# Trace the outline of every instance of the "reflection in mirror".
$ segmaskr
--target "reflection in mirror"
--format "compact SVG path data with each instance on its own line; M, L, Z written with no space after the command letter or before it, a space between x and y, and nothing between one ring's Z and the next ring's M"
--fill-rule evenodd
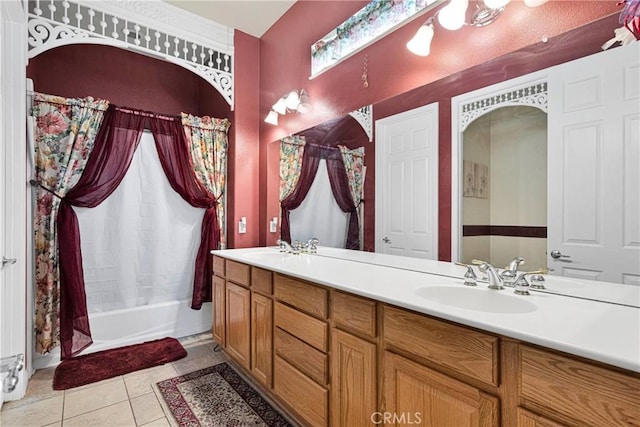
M345 247L349 214L342 211L333 196L328 174L326 160L322 159L319 163L315 178L307 195L300 206L290 212L291 240L305 242L314 237L318 239L322 246L341 248Z
M463 173L462 190L462 262L469 263L474 259L485 260L498 267L505 267L515 255L523 256L530 270L546 266L547 188L547 114L539 108L524 105L503 107L489 112L475 119L462 134Z
M360 121L348 115L321 124L280 141L280 177L281 239L289 242L298 240L304 242L315 236L319 239L321 245L355 249L362 249L362 226L361 216L366 168L364 164L364 143L369 138L361 126Z

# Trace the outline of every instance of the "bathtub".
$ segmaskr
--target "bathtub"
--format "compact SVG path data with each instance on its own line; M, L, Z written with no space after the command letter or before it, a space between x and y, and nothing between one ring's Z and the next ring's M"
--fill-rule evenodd
M93 314L89 315L93 344L80 354L88 354L94 352L143 342L166 337L178 338L208 331L212 328L212 308L211 303L204 303L200 310L191 310L191 300L181 300ZM60 361L60 350L58 346L55 350L46 355L35 354L33 364L35 370L57 365Z

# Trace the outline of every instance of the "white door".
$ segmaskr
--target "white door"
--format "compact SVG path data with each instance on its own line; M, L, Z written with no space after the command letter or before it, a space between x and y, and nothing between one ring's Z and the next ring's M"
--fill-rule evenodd
M376 121L376 224L375 251L384 253L429 259L437 259L438 235L438 104L434 103Z
M556 270L551 274L605 281L640 285L640 60L640 44L634 43L628 46L617 48L549 69L548 210L548 266Z

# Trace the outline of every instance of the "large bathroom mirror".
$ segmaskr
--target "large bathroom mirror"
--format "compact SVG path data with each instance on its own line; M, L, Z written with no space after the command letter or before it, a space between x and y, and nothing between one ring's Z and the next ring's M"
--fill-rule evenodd
M630 285L640 285L640 177L637 166L640 156L639 129L640 109L638 88L640 52L635 45L602 52L452 98L453 125L452 146L452 260L470 263L475 259L484 260L500 268L507 266L518 255L526 260L525 270L547 269L553 275Z

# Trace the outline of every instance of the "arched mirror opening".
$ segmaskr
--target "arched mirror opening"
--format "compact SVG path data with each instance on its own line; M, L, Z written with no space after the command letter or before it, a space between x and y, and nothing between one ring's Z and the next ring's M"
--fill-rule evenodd
M462 134L462 218L461 263L471 263L473 259L485 260L496 266L506 266L515 255L524 257L530 267L546 267L547 191L547 114L542 109L525 105L517 105L498 108L483 115L471 122Z

